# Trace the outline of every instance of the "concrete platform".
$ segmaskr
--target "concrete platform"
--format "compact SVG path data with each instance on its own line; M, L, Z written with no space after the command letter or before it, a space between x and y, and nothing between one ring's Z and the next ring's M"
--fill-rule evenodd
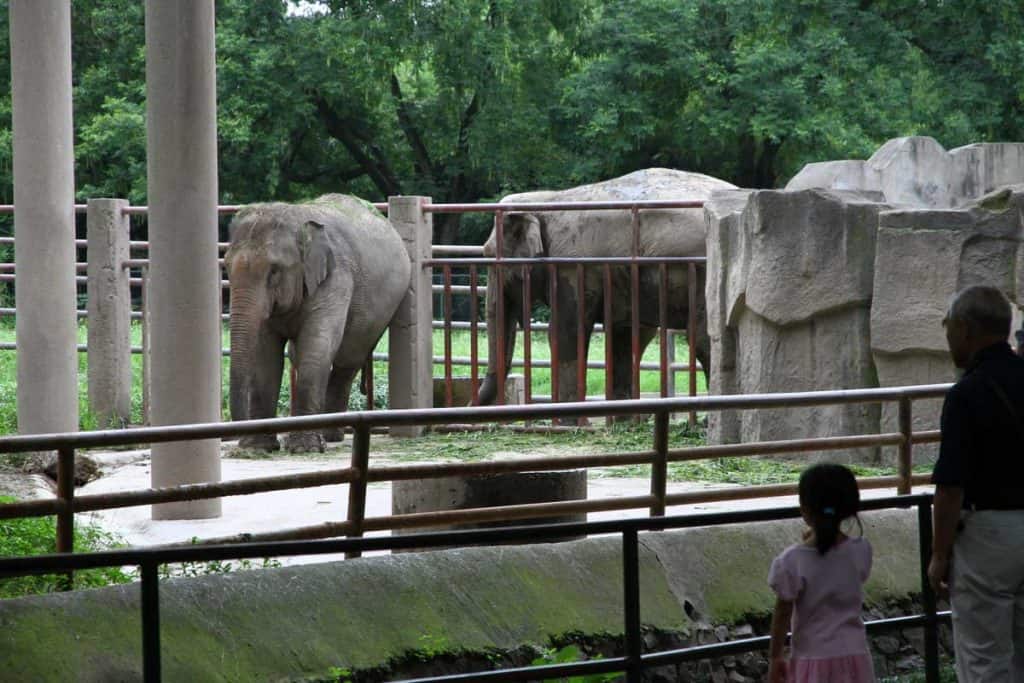
M150 506L117 509L79 515L80 523L89 520L118 535L131 545L146 546L187 541L194 537L202 538L226 536L242 533L256 533L344 520L347 512L348 485L332 485L319 487L223 498L223 516L213 519L156 521L151 519ZM244 459L229 456L234 444L226 443L222 463L223 480L231 480L324 470L347 466L350 454L346 443L327 453L313 456L287 456L278 454L266 459ZM115 492L148 488L150 484L150 464L148 451L91 454L103 466L105 476L78 489L79 494ZM649 493L649 479L640 477L602 477L599 470L592 470L588 480L590 499L637 496ZM796 505L796 496L789 496L675 506L667 511L669 515ZM368 486L366 513L367 517L390 515L392 507L390 482ZM739 485L702 482L669 482L668 491L674 493L730 487ZM589 513L589 521L645 516L646 509ZM341 559L335 556L281 558L281 565L300 564ZM371 465L394 464L393 454L371 455ZM895 488L864 491L864 498L896 495ZM914 492L931 490L922 486Z

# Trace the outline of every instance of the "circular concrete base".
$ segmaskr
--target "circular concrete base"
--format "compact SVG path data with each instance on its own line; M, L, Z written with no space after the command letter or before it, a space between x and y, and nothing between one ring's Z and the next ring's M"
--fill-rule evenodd
M585 500L587 496L587 476L586 469L544 472L508 473L467 477L451 477L421 480L398 481L392 482L392 515L404 514L575 500ZM573 514L517 520L509 522L489 522L446 525L394 531L395 534L460 529L468 529L573 522L586 522L586 513Z

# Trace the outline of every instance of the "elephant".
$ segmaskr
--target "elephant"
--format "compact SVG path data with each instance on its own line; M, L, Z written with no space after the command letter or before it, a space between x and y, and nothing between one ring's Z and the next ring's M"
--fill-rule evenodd
M268 203L248 205L235 216L230 227L230 246L224 258L230 286L230 408L233 421L275 417L281 385L285 344L290 343L296 375L294 403L296 415L345 411L355 374L364 366L410 286L410 259L403 241L387 219L366 202L350 196L329 193L305 204ZM324 451L324 440L342 441L342 430L319 432L290 432L282 440L287 451ZM242 448L273 451L280 447L275 434L244 437L239 443Z
M563 257L621 257L633 255L632 212L625 210L562 212L508 212L503 217L503 258ZM500 202L614 201L708 199L714 191L736 189L732 184L701 174L652 167L602 182L559 191L540 191L505 196ZM556 401L583 400L577 389L577 335L583 333L587 350L595 322L604 321L604 268L596 265L584 268L583 304L584 310L583 330L579 330L577 308L579 299L576 266L557 269L558 318L549 329L549 342L557 341L559 382ZM517 325L523 324L523 278L521 266L503 267L504 340L498 339L497 277L488 280L486 311L489 352L487 370L476 402L484 406L493 403L497 393L498 343L505 344L503 376L508 375L515 346ZM640 211L639 257L704 256L706 228L702 209L649 209ZM612 288L613 398L619 399L632 397L631 269L627 266L612 266ZM658 267L640 267L639 337L641 352L656 335L659 324L658 284L660 275ZM674 328L686 327L689 305L687 268L669 266L668 324ZM710 350L704 301L704 268L698 268L696 355L707 374L709 368ZM545 265L530 266L531 302L550 305L549 270ZM484 245L484 256L495 257L498 248L494 230Z

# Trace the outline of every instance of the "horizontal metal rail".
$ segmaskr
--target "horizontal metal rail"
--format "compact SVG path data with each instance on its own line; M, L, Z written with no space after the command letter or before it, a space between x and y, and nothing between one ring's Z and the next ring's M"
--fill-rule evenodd
M524 212L630 210L634 209L653 210L703 208L705 200L644 200L630 201L584 201L474 203L450 203L446 204L426 203L422 205L422 210L427 213L467 213Z
M624 257L535 257L531 258L511 257L491 257L450 259L434 258L423 260L423 267L454 266L463 267L473 265L479 266L508 265L562 265L566 266L587 265L657 265L664 264L673 265L706 264L706 257L658 256L642 256L634 257L626 256ZM486 290L482 285L479 289Z
M807 392L685 397L594 402L575 402L541 406L523 405L433 409L379 410L321 414L296 417L139 428L135 429L11 436L0 439L0 452L16 452L50 450L61 448L88 448L243 436L263 433L329 429L334 427L432 425L460 422L475 424L492 422L634 415L668 412L739 410L897 401L901 398L918 399L942 398L952 384L938 384L890 388L874 388Z

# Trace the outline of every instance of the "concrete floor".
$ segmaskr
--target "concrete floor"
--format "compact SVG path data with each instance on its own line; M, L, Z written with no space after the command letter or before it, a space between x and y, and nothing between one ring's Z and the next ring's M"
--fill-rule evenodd
M289 490L223 498L223 515L216 519L152 521L149 506L116 509L84 514L78 518L82 521L90 520L121 537L130 545L146 546L243 533L257 533L345 520L347 511L348 485L332 485L313 488ZM277 455L267 459L247 459L228 457L222 458L222 476L224 481L322 470L347 466L349 449L343 446L338 450L314 457ZM150 488L150 456L147 450L90 455L101 462L104 476L77 490L79 494L115 492ZM588 498L611 498L649 494L649 481L645 478L618 478L599 476L593 472L588 480ZM796 496L706 503L672 507L667 514L682 514L796 505ZM366 517L391 515L391 483L379 483L368 487ZM703 482L670 482L667 490L672 493L736 486ZM645 509L589 513L589 521L645 516ZM281 564L297 564L337 559L333 556L281 558ZM865 497L895 495L895 489L881 489L864 492ZM373 455L371 464L393 463L386 455ZM230 453L233 444L225 444L225 453Z

